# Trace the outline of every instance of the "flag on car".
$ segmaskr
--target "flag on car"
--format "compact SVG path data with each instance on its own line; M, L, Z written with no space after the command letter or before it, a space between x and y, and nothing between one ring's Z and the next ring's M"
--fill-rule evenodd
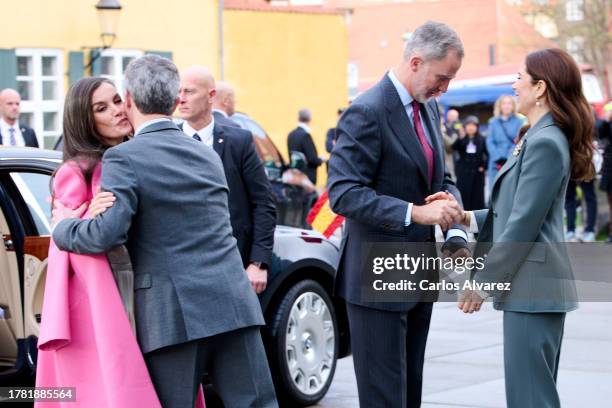
M334 233L337 228L341 226L344 220L343 216L335 214L332 210L329 201L327 191L324 191L311 209L306 219L309 224L317 231L322 233L327 239Z

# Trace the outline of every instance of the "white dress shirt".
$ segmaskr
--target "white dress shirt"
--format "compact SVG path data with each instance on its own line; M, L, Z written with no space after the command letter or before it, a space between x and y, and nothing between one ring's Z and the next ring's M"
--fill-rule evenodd
M171 121L171 119L167 118L163 117L165 118L158 118L147 121L141 124L136 130L134 134L134 136L138 135L140 133L147 127L153 124L165 121Z
M15 146L26 146L25 140L21 131L18 119L12 126L5 122L3 118L0 121L0 133L2 136L2 144L10 146L11 145L10 141L10 137L11 133L10 128L14 129L14 135L16 143Z
M187 134L188 136L193 137L193 135L197 133L200 138L205 145L212 147L214 138L213 132L214 128L214 117L211 116L211 121L208 125L201 129L197 130L192 128L186 120L183 124L183 132Z

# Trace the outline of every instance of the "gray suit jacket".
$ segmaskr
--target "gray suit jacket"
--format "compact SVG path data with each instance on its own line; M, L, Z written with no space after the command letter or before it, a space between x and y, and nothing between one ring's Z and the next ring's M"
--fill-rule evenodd
M59 248L76 253L103 253L120 244L127 244L135 274L135 304L137 333L141 349L146 353L160 348L264 323L258 299L247 279L231 228L228 207L228 189L220 158L212 149L188 137L171 121L149 125L132 140L109 149L103 157L102 188L116 195L115 204L104 213L92 220L69 219L58 223L53 232L53 239Z
M499 310L526 312L566 312L577 308L577 294L571 265L563 240L563 215L566 189L570 175L570 156L567 138L554 123L551 114L546 114L524 135L522 147L513 153L499 172L493 186L489 210L479 210L474 212L479 229L477 255L483 253L483 243L492 243L484 269L475 275L475 280L481 282L511 282L511 291L489 291L494 297L494 307Z

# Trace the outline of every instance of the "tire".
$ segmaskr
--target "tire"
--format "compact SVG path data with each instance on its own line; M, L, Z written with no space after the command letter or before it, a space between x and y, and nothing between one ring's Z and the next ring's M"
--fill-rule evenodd
M324 397L328 390L334 377L339 347L339 335L335 311L330 297L320 284L312 280L304 280L295 284L281 299L271 316L269 357L278 398L282 405L292 407L314 405Z

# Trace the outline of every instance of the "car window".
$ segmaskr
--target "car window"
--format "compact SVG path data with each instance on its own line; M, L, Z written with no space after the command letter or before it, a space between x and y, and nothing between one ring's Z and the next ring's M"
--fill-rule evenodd
M247 119L245 120L247 128L247 129L253 133L256 136L260 138L266 138L266 134L264 130L257 123L252 120Z
M50 235L51 211L51 206L50 183L51 176L46 174L22 172L11 172L10 175L25 202L38 230L39 235Z

